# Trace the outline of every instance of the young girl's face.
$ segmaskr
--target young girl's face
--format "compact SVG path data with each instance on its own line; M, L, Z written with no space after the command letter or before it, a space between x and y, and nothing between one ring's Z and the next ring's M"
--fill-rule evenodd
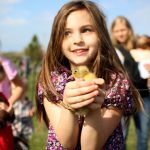
M114 27L112 32L114 33L112 33L114 37L118 42L122 44L126 43L130 34L130 32L128 28L126 26L124 22L122 22L118 21L118 23L117 21Z
M86 65L90 64L95 58L97 54L98 50L98 38L96 30L94 26L91 18L89 14L86 10L80 10L70 13L66 21L66 24L64 34L64 38L62 42L62 51L63 53L70 62L71 66Z

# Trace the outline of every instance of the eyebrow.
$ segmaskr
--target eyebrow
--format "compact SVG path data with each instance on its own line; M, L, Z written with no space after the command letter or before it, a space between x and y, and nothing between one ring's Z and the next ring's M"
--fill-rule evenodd
M91 25L84 25L79 28L84 28L88 27L93 28L95 26ZM65 28L65 30L71 30L71 28Z

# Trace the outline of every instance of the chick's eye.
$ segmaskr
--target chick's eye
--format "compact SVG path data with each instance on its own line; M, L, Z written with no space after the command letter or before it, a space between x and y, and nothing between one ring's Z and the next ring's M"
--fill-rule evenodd
M74 71L75 75L78 71L76 70Z

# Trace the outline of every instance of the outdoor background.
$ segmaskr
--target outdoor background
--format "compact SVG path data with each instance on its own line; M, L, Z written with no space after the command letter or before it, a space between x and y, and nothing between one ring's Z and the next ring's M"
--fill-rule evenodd
M19 60L25 60L28 62L28 66L29 71L26 72L28 80L29 86L27 93L27 96L32 100L35 106L35 85L36 79L40 69L41 65L42 58L46 50L48 43L50 35L52 22L58 10L67 0L6 0L0 0L0 53L4 54L9 58L13 60L16 65L19 66ZM93 0L101 7L106 16L107 23L109 28L112 21L116 16L121 15L127 17L130 21L133 27L135 33L141 35L145 34L150 35L150 1L148 0L97 0ZM35 129L32 137L30 141L30 146L31 150L44 150L47 136L47 129L43 123L40 124L37 120L36 114L33 118ZM136 137L136 133L132 119L131 122L127 144L127 150L135 150ZM149 150L150 148L150 140L149 142Z
M44 50L46 49L48 42L50 34L51 27L54 17L61 6L70 0L0 0L0 33L1 49L4 51L22 51L30 41L33 35L36 34L38 37ZM150 0L92 0L95 2L101 7L106 16L107 22L109 27L112 21L116 16L121 15L127 17L130 21L136 34L146 34L150 35Z

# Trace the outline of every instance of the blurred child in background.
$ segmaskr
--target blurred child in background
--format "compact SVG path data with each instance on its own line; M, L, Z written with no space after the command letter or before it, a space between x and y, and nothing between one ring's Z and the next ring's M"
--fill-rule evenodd
M25 63L25 59L21 59L19 65L19 73L22 78L23 81L25 86L25 90L24 94L20 100L15 103L13 107L14 109L15 116L15 120L13 121L12 126L14 138L15 146L15 150L29 150L29 141L32 136L34 129L33 121L32 120L35 110L33 105L32 100L29 99L27 95L28 85L28 76L26 68L27 68L29 64ZM12 86L13 90L15 87L15 86L13 83Z
M1 75L0 86L0 91L5 97L8 101L8 105L2 102L0 102L0 108L4 110L10 114L11 114L13 110L13 106L17 100L18 100L22 97L24 90L24 85L18 74L18 72L15 66L10 60L6 58L1 55L0 56L0 61L1 69L3 70ZM11 125L10 123L6 123L6 125L2 128L0 130L0 150L14 150L14 144L12 130ZM12 89L11 84L14 84L15 86L15 88L12 94Z

